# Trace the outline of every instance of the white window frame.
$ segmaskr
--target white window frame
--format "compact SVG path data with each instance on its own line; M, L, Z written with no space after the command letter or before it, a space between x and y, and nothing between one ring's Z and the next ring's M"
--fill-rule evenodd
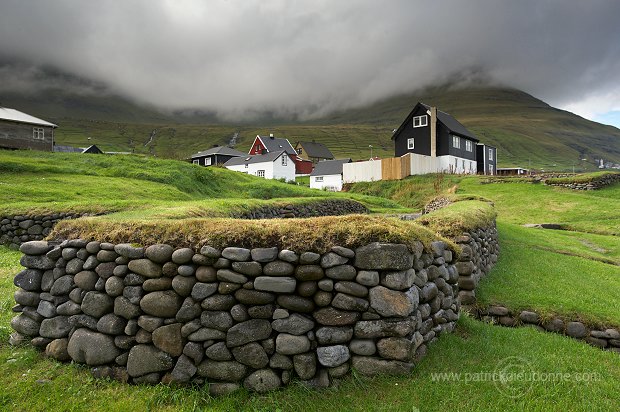
M196 159L192 161L192 163L198 165L200 164L199 159Z
M246 162L245 166L246 170L248 168L248 164Z
M33 139L36 140L44 140L45 138L45 132L44 128L38 127L34 127L33 130Z
M422 116L417 116L413 117L413 127L415 128L420 127L424 127L428 125L428 116L426 115L420 115Z
M315 178L315 182L323 182L323 176L316 176Z
M205 166L210 166L212 163L212 158L210 157L206 157L205 160Z
M407 141L407 146L408 150L416 149L415 148L415 138L408 138Z
M466 144L465 143L466 149L466 151L471 152L473 151L473 142L469 140L465 140Z
M494 160L493 157L493 149L489 148L488 151L489 149L489 160L493 161Z
M460 144L460 137L455 135L452 135L452 144L454 148L459 149L460 149L461 145Z
M288 156L284 154L282 156L282 166L287 166L287 160Z
M490 164L488 166L489 173L492 174L493 174L493 166L494 165Z
M257 170L256 175L258 177L263 177L264 179L265 175L265 170Z

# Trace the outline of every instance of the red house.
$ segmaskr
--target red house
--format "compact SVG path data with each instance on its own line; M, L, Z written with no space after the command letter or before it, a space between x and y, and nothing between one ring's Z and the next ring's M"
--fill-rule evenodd
M313 163L308 160L301 159L288 140L283 138L275 138L272 133L268 136L263 136L257 135L248 153L251 155L258 155L281 151L284 150L293 160L295 164L296 174L299 175L309 175L313 169Z

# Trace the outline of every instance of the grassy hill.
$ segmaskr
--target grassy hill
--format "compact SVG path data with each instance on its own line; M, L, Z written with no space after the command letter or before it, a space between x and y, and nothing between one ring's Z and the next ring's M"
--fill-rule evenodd
M134 155L92 155L0 150L0 213L33 213L51 210L85 212L117 212L115 218L177 218L212 216L228 216L233 212L239 212L268 203L305 203L324 198L352 198L360 201L374 211L404 209L395 203L386 199L356 194L333 193L256 177L217 167L205 168L181 161Z
M289 122L270 119L250 124L243 122L232 124L219 123L209 114L194 113L188 114L159 113L153 108L143 107L114 96L105 95L94 97L50 93L51 99L38 99L34 96L2 95L0 99L4 105L22 110L55 122L61 126L56 133L57 143L81 147L96 144L106 151L126 151L179 159L212 146L228 144L233 136L237 137L236 149L246 151L256 135L269 133L288 138L293 144L300 140L314 140L326 144L337 157L351 157L356 160L369 158L371 153L383 157L393 156L392 129L397 128L417 101L435 105L454 116L485 142L498 147L499 165L529 167L553 171L564 170L595 170L598 157L620 164L620 129L586 120L569 112L554 108L530 95L514 89L481 87L462 89L435 87L416 93L393 97L362 108L351 109L307 122Z

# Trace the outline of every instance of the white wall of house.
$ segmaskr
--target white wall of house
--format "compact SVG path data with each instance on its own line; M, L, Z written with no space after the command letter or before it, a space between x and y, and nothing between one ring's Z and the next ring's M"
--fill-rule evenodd
M267 179L279 179L284 178L286 181L295 180L295 163L287 156L286 165L282 165L282 156L280 156L273 161L255 163L247 164L247 168L245 164L240 165L226 166L228 169L256 176L263 177Z
M446 156L441 156L437 158L439 163L437 172L443 172L453 174L477 174L477 165L476 161L453 156L448 155Z
M226 166L227 169L244 173L252 175L257 176L259 171L264 171L264 177L271 179L273 175L273 162L260 162L262 163L257 163L245 165L243 164L240 165Z
M273 179L278 179L283 178L287 181L295 181L295 164L291 158L286 154L284 153L276 159L273 163ZM285 160L285 166L282 161L284 156Z
M343 164L343 182L346 183L373 181L378 181L382 179L381 161L376 160L374 161L356 162Z
M321 189L332 191L341 191L343 183L342 179L342 175L338 174L332 175L310 176L310 188Z

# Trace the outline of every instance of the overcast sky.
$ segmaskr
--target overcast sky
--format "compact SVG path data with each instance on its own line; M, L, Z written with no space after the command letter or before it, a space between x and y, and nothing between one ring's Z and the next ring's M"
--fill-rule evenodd
M282 115L316 116L338 108L362 105L390 96L474 73L492 82L520 88L554 105L593 119L612 118L620 109L620 0L480 0L428 1L396 0L352 1L340 0L275 1L263 0L53 0L0 0L0 69L0 90L26 90L47 83L38 66L48 66L98 82L113 92L166 108L197 108L211 110L228 119L251 116L255 112L274 111ZM91 93L93 88L71 82L65 86Z

